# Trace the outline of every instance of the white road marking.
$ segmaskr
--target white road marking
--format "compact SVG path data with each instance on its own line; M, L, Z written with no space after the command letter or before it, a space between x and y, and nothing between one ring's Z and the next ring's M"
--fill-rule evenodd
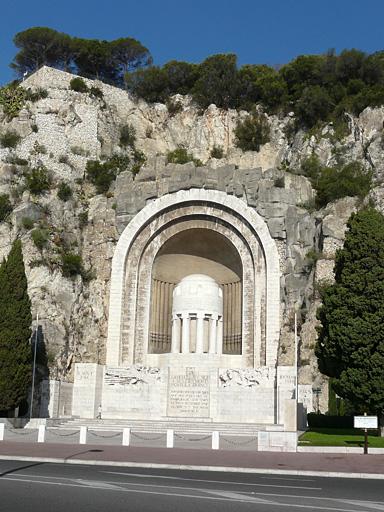
M322 490L322 487L293 486L286 485L288 486L269 484L265 484L249 483L229 481L209 480L178 477L169 477L161 475L138 475L130 473L119 472L109 471L101 471L101 473L129 476L149 478L169 479L178 480L198 482L216 483L225 484L249 486L273 487L282 488L302 489L315 490Z
M101 486L98 486L96 481L94 486L88 487L80 483L72 483L54 482L35 480L29 478L9 477L2 477L0 481L13 481L21 483L23 482L47 485L54 485L66 487L77 487L85 489L89 489L119 492L176 497L194 499L217 501L244 502L248 502L252 500L250 496L238 494L234 494L240 498L226 497L221 495L212 497L210 496L202 496L191 494L174 493L133 489L125 489L115 486L114 488ZM312 503L308 505L292 503L281 503L274 501L263 501L263 505L272 505L276 507L297 508L335 512L371 512L370 510L356 509L351 509L335 507L314 506ZM332 498L320 498L316 497L316 499L330 500ZM360 502L356 502L356 506L361 506ZM258 498L254 498L254 501L259 503ZM210 491L204 488L204 492L208 493ZM254 493L264 495L266 493ZM275 496L281 497L284 495L276 495ZM303 498L310 498L307 496L303 496ZM342 500L334 499L337 502ZM293 498L289 494L288 498Z
M374 502L361 501L349 500L339 500L346 504L360 506L364 506L375 510L384 511L384 503Z

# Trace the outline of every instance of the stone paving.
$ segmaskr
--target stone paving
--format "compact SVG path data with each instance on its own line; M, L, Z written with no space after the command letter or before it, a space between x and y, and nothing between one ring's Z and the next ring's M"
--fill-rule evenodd
M0 441L0 459L13 458L24 460L48 461L57 462L73 462L89 464L107 464L127 466L162 467L212 469L218 469L230 471L254 471L269 473L290 472L296 474L310 473L326 476L343 476L384 478L384 457L379 455L334 454L316 453L288 453L223 450L192 449L176 448L171 449L155 447L123 446L99 444L90 444L84 445L64 443L48 443Z

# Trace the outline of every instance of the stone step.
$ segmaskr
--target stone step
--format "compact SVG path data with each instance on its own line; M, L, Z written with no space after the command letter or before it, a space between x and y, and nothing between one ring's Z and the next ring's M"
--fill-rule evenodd
M109 431L118 431L128 427L137 432L160 432L168 429L172 429L177 432L194 433L198 434L216 431L236 435L254 435L258 432L267 430L274 431L282 431L284 426L273 424L269 425L265 424L233 423L193 422L162 420L153 421L133 420L83 419L75 418L77 419L60 420L56 420L51 427L58 428L80 428L80 426L87 426L90 430Z

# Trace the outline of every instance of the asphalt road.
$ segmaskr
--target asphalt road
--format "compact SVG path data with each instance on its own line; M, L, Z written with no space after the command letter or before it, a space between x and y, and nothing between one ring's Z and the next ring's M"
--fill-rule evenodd
M287 509L293 511L320 511L361 512L384 511L384 480L350 479L269 475L243 474L214 472L136 469L106 466L75 465L36 463L4 460L0 462L0 512L11 512L72 512L137 512L207 512L248 511L269 512Z

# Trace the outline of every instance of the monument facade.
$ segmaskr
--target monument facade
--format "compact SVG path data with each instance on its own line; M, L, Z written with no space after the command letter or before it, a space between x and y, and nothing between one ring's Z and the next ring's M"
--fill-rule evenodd
M184 419L190 421L235 422L288 425L287 403L295 398L295 373L292 367L279 367L277 358L280 328L280 264L277 246L263 218L243 200L220 191L193 188L164 195L150 202L131 219L121 234L113 257L109 309L106 365L76 364L72 414L83 417L94 418L101 402L104 418L151 419Z

